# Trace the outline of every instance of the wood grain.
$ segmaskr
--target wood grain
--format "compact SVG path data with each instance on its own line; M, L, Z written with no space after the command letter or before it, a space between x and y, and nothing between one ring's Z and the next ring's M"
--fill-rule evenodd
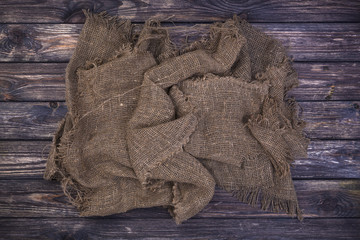
M0 102L0 123L0 139L44 139L50 140L55 132L60 121L64 116L67 111L65 103L51 102ZM352 101L329 101L327 102L303 102L299 103L302 109L302 118L307 122L306 133L309 138L316 139L359 139L360 135L360 102Z
M308 147L308 159L296 159L294 163L294 168L291 169L293 178L298 179L342 179L360 178L360 148L359 150L360 141L343 141L339 140L333 141L325 140L321 141L317 140L313 140ZM50 141L0 141L0 179L41 179L44 172L46 161L51 143Z
M64 76L67 63L0 63L0 101L65 101L65 81ZM337 63L325 62L294 62L294 67L297 71L299 76L299 86L288 93L290 97L295 97L297 101L343 100L360 100L360 78L359 63L355 62L341 62Z
M356 0L320 0L316 1L278 0L261 1L257 0L239 1L207 0L48 0L0 0L0 239L185 239L360 239L360 73L359 69L360 53L360 2ZM234 13L239 14L254 25L283 43L294 60L294 67L298 70L300 85L288 93L300 102L304 119L307 123L306 133L312 140L309 146L307 159L297 159L291 170L300 206L305 211L305 218L302 223L282 213L277 214L259 210L259 206L252 207L238 201L223 190L217 189L213 199L199 214L177 227L165 208L158 207L132 210L128 212L104 217L79 217L76 208L70 204L64 195L58 182L42 180L51 139L60 121L66 113L64 76L66 66L75 48L85 19L81 10L87 8L98 11L107 10L109 14L129 19L138 24L151 17L159 18L168 29L172 40L180 47L184 47L186 37L191 42L207 36L209 24L215 21L223 21L231 17Z
M337 23L329 24L325 23L291 24L285 23L281 24L277 23L259 23L254 25L275 38L280 40L288 49L289 54L292 55L295 61L360 61L360 29L357 23ZM0 62L68 62L76 45L82 25L76 24L0 24ZM185 43L186 35L188 35L188 41L191 42L207 36L209 29L209 24L178 24L174 26L171 24L167 24L171 38L179 47Z
M0 197L0 217L74 217L78 216L78 212L76 208L69 203L62 191L59 183L55 181L35 180L5 180L0 181L0 189L2 193ZM309 218L329 217L360 217L360 180L294 180L295 189L296 189L300 207L304 210L305 216ZM273 213L261 210L259 205L252 207L239 201L223 190L217 189L212 201L199 213L194 217L199 218L246 218L250 217L267 218L291 218L284 213ZM131 210L131 211L110 216L110 218L120 218L124 219L135 218L169 218L167 210L161 207L154 207L152 208Z
M0 233L4 239L53 239L57 240L66 239L88 239L92 240L107 239L154 239L165 240L174 239L178 240L183 239L215 239L219 240L232 239L247 239L251 240L262 239L320 239L324 240L339 239L358 239L360 235L358 228L360 223L360 219L347 218L331 219L308 219L301 223L296 220L282 219L191 219L180 225L176 225L172 219L132 219L126 220L122 219L92 218L70 218L66 219L60 218L10 218L8 219L0 219L1 223Z
M168 1L154 0L150 1L146 0L81 0L70 1L44 0L40 1L36 0L2 0L0 3L0 22L41 23L80 23L84 21L84 17L81 11L82 8L96 9L98 11L106 10L112 15L116 15L136 21L143 21L150 17L155 17L159 19L169 19L175 21L200 22L206 22L223 19L239 13L246 14L249 21L258 22L359 22L360 3L355 0L342 1L338 0L329 1L325 0L309 1L292 1L271 0L266 2L257 0L243 1L205 0L166 0Z
M65 101L65 70L67 63L0 63L0 100L5 101Z

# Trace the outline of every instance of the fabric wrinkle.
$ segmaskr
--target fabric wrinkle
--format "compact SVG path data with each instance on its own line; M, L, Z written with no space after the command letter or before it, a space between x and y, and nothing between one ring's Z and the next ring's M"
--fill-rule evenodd
M76 48L66 68L66 102L68 111L55 132L43 179L60 181L65 195L78 209L81 216L103 216L125 212L135 208L165 206L177 224L197 215L211 200L217 186L229 192L240 201L252 205L261 204L261 209L276 212L283 211L302 220L303 213L299 206L291 175L290 167L296 157L306 157L309 140L303 132L306 123L299 117L297 101L287 97L287 92L298 85L298 76L282 44L235 15L225 21L211 24L208 36L181 49L172 42L167 28L162 26L159 20L149 18L139 29L128 20L109 15L105 12L97 13L83 10L86 17Z

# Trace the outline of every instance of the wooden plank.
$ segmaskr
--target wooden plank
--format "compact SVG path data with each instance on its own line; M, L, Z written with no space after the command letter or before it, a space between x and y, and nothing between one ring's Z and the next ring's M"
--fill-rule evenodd
M292 55L295 61L360 61L360 29L358 24L354 23L307 23L280 24L278 23L259 23L254 25L270 35L281 41L288 49L289 54ZM0 27L0 62L68 62L76 45L82 25L76 24L2 24ZM204 36L206 37L209 30L209 24L178 24L176 27L171 24L167 24L172 40L179 45L184 44L187 34L189 43Z
M299 103L303 110L303 119L307 122L307 126L305 130L306 133L309 138L318 139L359 139L360 135L360 108L359 106L360 102L347 102L335 101L333 102L303 102Z
M294 62L294 68L297 70L299 78L299 86L289 92L289 96L294 96L298 101L317 100L315 101L324 100L359 100L360 96L360 78L359 63L354 62L324 63L312 62L314 63Z
M318 179L329 178L333 179L360 178L360 148L359 150L360 141L344 141L338 140L334 141L324 140L312 140L308 149L308 159L295 159L294 166L291 170L293 178L300 179ZM51 143L50 141L0 141L0 179L41 179L45 168L45 165Z
M64 76L67 63L0 63L0 101L65 101L65 83ZM294 62L294 68L298 71L300 83L298 87L289 92L289 96L294 97L299 101L318 100L360 100L360 80L359 63L355 62L339 62L335 63L327 62Z
M62 191L59 183L55 181L35 180L0 180L0 189L2 193L0 197L0 217L74 217L78 216L78 212L76 208L69 203ZM325 217L329 218L344 217L360 217L360 180L294 180L295 189L296 189L300 207L304 210L305 218L314 218ZM230 194L217 188L214 196L210 203L199 213L196 216L196 218L246 218L250 217L267 218L291 218L284 213L273 213L261 210L259 205L253 207L247 204L240 202ZM119 213L112 217L127 219L130 218L169 218L167 210L161 207L154 207L143 209L135 209L125 213Z
M51 102L0 102L0 139L51 139L56 130L60 120L62 119L67 111L65 103ZM303 102L299 103L302 109L302 118L307 122L306 133L309 138L316 139L359 139L360 133L360 102L352 101L327 101L325 102Z
M67 63L0 63L0 100L5 101L65 101L65 70Z
M6 102L2 102L0 105L0 122L2 123L0 126L0 139L50 139L57 128L60 120L64 117L67 110L66 105L63 103L52 102L48 103L42 102L37 103L35 102L24 102L20 103Z
M360 142L358 141L346 141L312 140L308 148L308 159L299 159L295 160L294 167L292 170L292 176L299 179L306 178L327 178L331 179L338 178L360 178L360 148L359 150Z
M60 218L9 218L5 219L1 219L1 224L0 233L4 239L88 239L92 240L99 239L174 239L178 240L183 239L215 239L219 240L228 239L247 239L251 240L260 239L322 239L326 240L341 239L359 239L360 234L358 228L360 223L360 219L356 218L322 219L308 219L301 223L296 220L282 219L190 219L180 225L176 225L172 219L132 219L126 220L122 219L94 218L72 218L68 219Z
M322 0L314 1L292 1L271 0L266 2L254 0L249 1L191 0L193 1L185 0L180 1L170 0L165 1L161 0L143 1L128 0L122 1L113 0L93 1L68 1L46 0L41 1L31 0L26 1L16 0L2 0L0 4L0 22L12 22L29 23L33 22L46 23L82 23L84 19L81 9L86 8L102 10L106 10L112 15L116 15L136 21L143 21L150 17L156 17L159 19L165 19L169 18L173 21L186 21L199 22L219 20L232 16L233 13L245 13L250 21L255 22L359 22L360 5L358 1L354 0L341 1L337 0L333 1Z

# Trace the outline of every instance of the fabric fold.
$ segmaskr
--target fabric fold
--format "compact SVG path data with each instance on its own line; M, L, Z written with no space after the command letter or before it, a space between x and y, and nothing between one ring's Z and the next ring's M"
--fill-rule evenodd
M309 141L302 132L306 123L299 118L296 101L287 97L287 92L298 84L297 74L280 43L234 15L232 19L210 25L209 36L180 49L171 41L167 27L162 27L159 20L149 19L142 25L136 25L127 20L110 16L104 12L96 13L84 10L86 18L75 50L66 70L66 101L69 111L61 122L54 136L44 175L45 180L60 180L64 193L79 210L81 216L102 216L125 212L135 208L162 206L167 208L177 224L194 216L202 210L213 197L215 186L225 189L241 201L253 205L260 203L262 210L283 211L302 220L302 211L299 207L289 168L296 157L305 157Z

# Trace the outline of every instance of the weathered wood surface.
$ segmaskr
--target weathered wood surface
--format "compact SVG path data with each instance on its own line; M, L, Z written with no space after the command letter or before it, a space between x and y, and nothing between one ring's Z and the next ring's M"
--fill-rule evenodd
M57 240L64 239L153 239L215 239L219 240L226 239L247 239L251 240L260 239L278 239L282 240L293 239L321 239L325 240L334 239L359 239L360 234L358 228L360 223L360 219L356 218L322 219L307 219L300 223L296 220L282 219L191 219L185 222L181 225L177 225L170 219L142 219L124 220L120 218L111 219L107 218L87 218L83 219L75 218L6 218L0 220L2 226L0 234L6 239L53 239Z
M78 216L78 212L76 208L70 204L64 195L58 182L54 181L32 180L9 180L7 181L0 181L0 189L3 194L0 197L0 217L74 217ZM304 211L304 217L311 218L328 217L326 218L347 217L360 217L360 180L294 180L295 189L296 189L299 201L299 205ZM260 204L253 207L247 204L242 203L223 190L217 189L212 201L194 218L246 218L250 217L265 218L292 218L283 212L279 213L274 213L260 210ZM135 209L125 213L120 213L108 217L115 218L122 218L126 220L137 218L170 218L167 210L161 207L155 207L143 209Z
M132 238L173 239L360 239L360 73L359 69L360 53L360 2L356 0L342 1L338 0L296 1L271 0L267 1L251 0L245 1L199 0L164 1L132 0L1 0L0 5L0 239L128 239ZM110 15L117 15L139 24L151 16L163 21L163 25L169 28L171 39L180 47L184 46L186 37L191 42L207 36L209 23L228 19L235 13L240 14L255 26L284 43L294 60L294 67L298 70L300 85L288 93L297 100L302 108L302 117L307 123L306 133L312 140L308 150L308 158L296 160L291 170L300 205L305 213L305 220L301 223L283 213L277 214L259 210L259 206L252 207L238 201L223 190L217 189L214 198L199 214L177 227L165 208L160 207L132 210L128 212L104 217L80 218L76 209L64 195L58 182L50 182L42 179L51 139L60 121L66 112L64 75L66 66L74 50L84 21L83 8L107 10Z
M328 140L312 140L308 149L308 158L304 159L296 159L294 163L294 168L291 169L293 178L296 179L349 179L360 178L360 141ZM5 179L36 179L42 179L46 161L51 144L51 141L0 141L0 180Z
M250 21L257 22L356 22L360 21L360 5L358 1L354 0L349 0L345 1L337 0L298 1L294 0L289 1L275 0L265 1L254 0L246 1L200 0L169 0L165 1L157 0L126 0L122 1L116 0L77 0L73 1L45 0L40 1L36 0L2 0L0 3L0 22L12 22L27 23L31 22L50 23L82 23L84 19L81 9L86 8L101 10L106 10L112 15L118 15L124 18L128 18L134 21L143 21L150 17L156 17L160 19L168 19L174 21L199 22L206 22L218 20L222 20L234 13L245 13Z
M295 61L360 61L360 28L358 23L310 23L306 24L290 23L259 23L254 25L270 35L281 41L288 49L289 54L292 55ZM68 62L76 45L82 25L78 24L0 24L0 62ZM185 43L186 35L188 35L188 41L191 42L204 36L208 36L209 24L177 24L174 26L168 23L169 33L173 41L180 46Z
M65 101L65 70L67 63L0 63L0 101ZM299 101L344 100L360 100L360 64L357 62L342 62L338 63L326 62L294 62L294 67L297 71L299 76L299 86L289 92L289 96L294 97Z
M0 126L0 139L51 139L56 130L61 119L64 117L67 110L65 103L61 102L0 102L0 120L2 123ZM305 131L308 137L314 139L360 139L360 102L354 101L329 101L325 102L300 102L299 104L302 109L302 117L307 123Z

